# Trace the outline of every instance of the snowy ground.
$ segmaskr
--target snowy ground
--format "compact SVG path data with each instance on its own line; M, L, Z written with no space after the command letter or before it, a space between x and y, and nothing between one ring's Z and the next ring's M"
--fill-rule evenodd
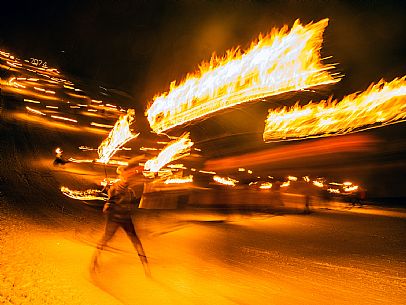
M3 112L0 124L0 263L0 304L248 304L403 304L406 297L406 211L367 207L349 209L341 204L331 204L328 209L318 207L309 215L289 212L269 213L246 212L225 214L213 210L197 209L165 211L140 210L135 217L136 225L151 265L152 279L145 278L141 265L130 243L121 231L108 249L102 254L100 268L90 273L90 262L97 242L103 231L103 220L100 210L69 200L60 194L59 186L67 181L73 186L83 186L97 176L97 171L86 171L76 168L54 170L52 166L52 150L61 140L67 147L89 142L84 135L46 128L37 124L23 122L11 114Z
M151 264L153 279L146 279L133 249L123 233L118 234L110 250L103 253L100 268L94 272L90 272L90 263L95 244L102 233L102 221L91 224L79 220L65 229L51 225L41 225L14 211L12 207L2 201L0 229L1 242L0 297L3 304L258 304L404 304L406 283L405 237L404 232L406 221L405 217L375 215L349 212L319 210L309 215L231 214L227 215L202 212L143 212L136 216L137 227Z

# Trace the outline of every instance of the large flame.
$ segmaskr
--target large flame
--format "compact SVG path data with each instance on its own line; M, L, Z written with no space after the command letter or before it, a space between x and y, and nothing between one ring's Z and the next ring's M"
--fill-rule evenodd
M179 159L186 156L190 154L190 149L194 144L189 138L189 133L185 133L180 137L178 139L171 142L158 154L158 156L151 159L146 162L144 168L152 172L158 172L162 167L171 162Z
M110 132L107 138L102 142L98 148L98 152L99 158L97 161L103 163L107 163L114 154L118 150L126 143L132 139L136 138L140 134L132 134L130 127L135 119L135 112L133 109L129 109L126 115L120 117L118 121L115 124L113 128Z
M265 141L293 140L311 137L318 137L347 134L353 132L400 122L405 120L406 116L406 77L401 78L397 78L390 82L386 82L382 80L376 84L372 84L367 90L361 93L355 93L345 97L340 101L329 99L318 104L310 103L302 107L297 104L289 109L285 108L270 111L267 120L263 137Z
M198 72L189 75L179 84L172 82L169 91L154 97L152 104L146 112L151 127L157 134L182 124L235 105L269 96L336 82L340 79L335 79L327 71L334 66L321 64L320 51L322 41L322 35L328 23L328 18L315 23L311 23L304 26L297 20L289 32L287 25L280 30L274 29L266 37L259 36L258 41L252 43L249 49L243 53L239 48L229 51L223 59L213 56L209 63L202 63Z

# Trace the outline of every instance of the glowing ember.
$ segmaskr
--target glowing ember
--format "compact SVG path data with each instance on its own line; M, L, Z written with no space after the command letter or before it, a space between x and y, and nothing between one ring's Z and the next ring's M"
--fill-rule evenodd
M279 30L275 29L265 37L259 36L258 41L252 43L250 48L244 52L237 48L228 52L224 58L212 57L209 63L203 63L198 72L189 75L179 84L172 82L169 91L153 98L152 104L146 112L151 128L158 133L218 111L246 102L274 95L337 82L328 71L334 66L322 64L319 51L322 43L322 34L328 23L328 18L315 23L302 26L299 21L295 22L291 30L286 26Z
M280 186L281 188L290 186L290 179L289 181L283 182Z
M315 180L311 182L313 183L313 185L317 186L315 187L323 188L324 186L324 184L322 182Z
M178 184L189 183L193 182L193 175L189 175L189 176L178 178L173 178L165 180L165 184Z
M383 126L400 122L406 120L406 77L394 79L392 82L386 82L382 80L376 84L372 84L367 90L361 93L355 93L345 97L340 102L330 99L317 104L310 103L302 107L297 104L293 107L289 109L284 108L270 111L267 119L263 137L265 141L294 140L311 137L319 137L335 135L340 135L376 127Z
M347 186L343 188L345 192L352 192L357 191L359 187L356 185L350 185L352 186Z
M151 159L146 162L144 168L152 172L158 172L162 167L171 162L177 160L186 156L190 154L190 149L194 144L189 138L189 133L185 133L180 137L178 139L171 142L159 153L157 157Z
M271 189L273 184L269 182L265 182L263 183L258 187L261 189Z
M335 193L339 194L340 193L339 189L328 188L327 191L331 193Z
M213 180L218 183L225 185L231 186L235 186L238 181L229 177L222 177L215 175L217 176L213 176Z
M71 190L69 188L62 186L60 189L61 191L64 195L74 199L81 200L103 200L103 201L107 200L107 195L100 192L100 190L96 190L90 189L85 191L81 191Z
M96 161L103 163L107 163L110 159L116 152L119 149L126 143L134 138L138 137L139 133L134 135L131 131L130 126L135 120L135 112L133 109L129 109L126 115L120 117L118 121L115 124L113 128L110 132L108 136L99 146L98 151L99 159Z

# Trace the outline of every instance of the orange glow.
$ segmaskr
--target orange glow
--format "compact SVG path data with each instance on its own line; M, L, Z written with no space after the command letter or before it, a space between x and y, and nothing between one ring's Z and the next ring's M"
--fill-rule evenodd
M257 41L253 42L248 50L243 52L238 48L228 51L224 58L213 56L209 63L202 63L197 72L190 74L177 85L175 81L171 83L169 91L154 97L151 105L146 112L151 128L158 134L174 127L236 105L266 97L316 86L334 83L338 81L328 71L334 66L322 64L319 51L323 40L322 37L324 30L328 23L328 18L315 23L311 23L304 26L297 20L289 32L287 25L279 30L275 29L266 36L260 35Z
M290 181L285 181L287 182L283 182L280 186L282 189L282 187L286 187L290 186Z
M74 119L64 117L53 115L51 115L51 117L56 119L72 122L77 123L78 121Z
M180 184L189 183L193 182L193 176L191 175L188 176L179 178L172 178L165 180L164 184Z
M218 183L225 185L232 186L234 187L239 181L236 180L229 177L222 177L215 175L217 176L213 176L213 180Z
M90 189L85 191L70 190L69 188L62 186L60 189L61 191L64 195L74 199L81 200L101 200L106 201L108 196L104 194L97 190Z
M344 187L344 191L347 192L352 192L358 190L359 187L357 185L354 185L350 186Z
M177 160L186 156L190 154L190 149L194 144L189 138L189 133L185 133L180 137L178 139L171 142L158 154L158 156L149 160L145 164L145 169L154 172L158 172L162 167L171 162Z
M262 184L258 187L261 189L271 189L273 185L272 183L268 182L263 182L265 183L260 183Z
M375 127L379 127L404 121L406 118L406 77L394 79L392 82L386 82L382 80L376 84L372 84L367 90L361 93L356 93L346 96L340 101L329 99L316 104L310 103L302 107L297 104L289 109L285 108L270 111L267 120L263 137L265 141L295 140L311 137L321 137L346 134Z
M126 143L135 138L140 134L133 134L130 128L131 124L135 121L135 112L133 109L129 109L126 115L122 115L116 123L106 139L99 145L98 151L99 159L96 161L103 163L107 163L110 159L116 152L119 149Z
M324 184L322 182L315 180L311 183L317 187L322 188L324 187Z
M111 125L103 124L92 122L91 121L90 125L98 127L107 128L112 128L115 126Z
M46 116L46 114L38 110L31 108L27 106L26 105L26 109L31 112L37 114L41 115Z
M342 152L365 152L369 151L377 145L377 140L373 137L365 135L349 135L339 138L326 138L313 141L294 144L284 147L266 149L261 151L216 159L206 161L204 169L216 171L227 169L231 169L243 166L247 167L252 166L256 166L266 164L278 163L282 161L293 160L301 158L319 156L339 153Z

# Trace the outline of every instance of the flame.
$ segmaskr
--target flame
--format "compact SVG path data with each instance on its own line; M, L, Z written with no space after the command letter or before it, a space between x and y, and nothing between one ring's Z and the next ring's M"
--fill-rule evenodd
M119 120L115 124L113 128L110 132L107 138L102 142L98 148L98 152L99 158L97 161L103 163L107 163L110 159L116 152L119 149L126 143L135 138L140 134L133 134L130 129L130 125L135 121L135 112L133 109L129 109L126 115L120 116Z
M313 180L315 181L312 181L313 185L320 188L323 188L324 186L323 182L317 180Z
M290 181L283 182L280 186L281 188L290 186L290 182L292 181L288 180Z
M266 182L262 183L259 187L261 189L271 189L273 185L271 182Z
M190 149L194 144L189 138L189 133L185 133L180 137L178 139L171 142L159 153L157 157L151 159L146 162L144 168L152 172L158 172L162 167L171 162L177 160L190 154Z
M172 178L165 180L164 184L178 184L189 183L193 182L193 175L189 175L189 176L178 178Z
M376 84L371 84L367 90L361 93L356 93L346 96L340 101L329 99L318 104L310 103L302 107L297 104L289 109L284 108L270 111L267 119L263 137L265 141L296 140L311 137L320 137L334 135L340 135L376 127L383 126L400 122L406 120L406 75L402 78L397 78L390 82L386 82L382 80Z
M360 186L354 185L350 185L352 186L348 186L344 187L344 191L346 192L350 192L357 191L359 187Z
M62 186L60 189L61 191L64 195L74 199L81 200L103 200L103 201L107 200L107 195L106 195L102 193L98 190L91 189L84 191L70 190L69 188Z
M213 180L218 183L230 186L235 186L239 181L236 180L229 177L222 177L215 175L214 177L213 175Z
M257 41L252 43L249 49L243 53L239 48L228 51L224 58L212 57L210 62L201 64L199 72L189 75L179 84L172 82L169 91L154 97L151 105L146 112L151 128L158 134L174 127L218 111L246 102L274 95L337 82L340 78L334 78L328 71L334 66L322 64L319 51L322 43L322 35L329 19L324 19L316 23L311 23L304 26L297 20L289 32L287 25L279 30L275 29L263 38L261 34Z

